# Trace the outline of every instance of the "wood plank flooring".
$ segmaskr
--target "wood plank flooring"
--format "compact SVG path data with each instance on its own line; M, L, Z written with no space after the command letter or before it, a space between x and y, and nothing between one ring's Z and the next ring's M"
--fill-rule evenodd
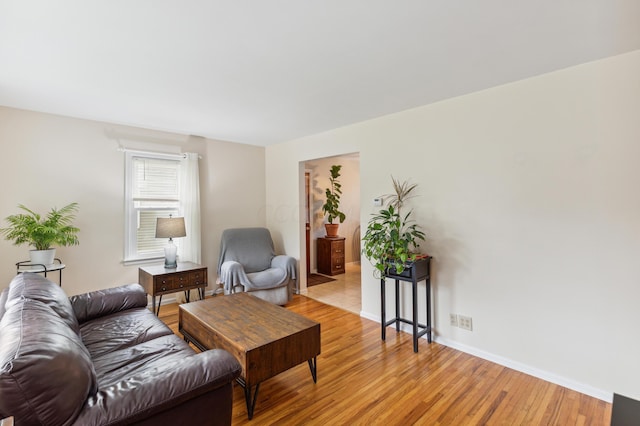
M306 362L261 383L253 420L248 420L242 389L236 384L234 391L233 425L508 425L610 425L611 404L435 343L430 344L420 338L419 353L413 353L411 335L388 327L386 343L381 341L379 324L349 312L297 294L286 307L291 310L321 323L321 338L322 352L318 359L318 383L314 384ZM162 305L160 316L179 336L177 305Z

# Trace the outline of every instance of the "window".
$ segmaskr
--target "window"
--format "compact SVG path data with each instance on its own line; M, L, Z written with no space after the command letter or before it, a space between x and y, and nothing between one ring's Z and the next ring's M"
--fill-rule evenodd
M126 188L125 195L126 210L125 225L125 262L160 258L164 256L163 248L168 242L164 239L155 239L156 218L160 217L180 216L180 178L181 156L132 152L126 152L125 179Z

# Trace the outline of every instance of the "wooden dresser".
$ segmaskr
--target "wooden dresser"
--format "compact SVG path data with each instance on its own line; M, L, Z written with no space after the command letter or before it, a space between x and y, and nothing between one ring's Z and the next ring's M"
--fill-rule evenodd
M345 273L345 237L327 238L317 238L317 267L318 273L326 275L335 275Z

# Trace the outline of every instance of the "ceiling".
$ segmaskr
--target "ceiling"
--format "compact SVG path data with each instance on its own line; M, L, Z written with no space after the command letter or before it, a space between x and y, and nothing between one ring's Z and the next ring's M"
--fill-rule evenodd
M617 54L640 49L640 2L636 0L255 0L35 0L0 0L0 105L257 145L270 145Z

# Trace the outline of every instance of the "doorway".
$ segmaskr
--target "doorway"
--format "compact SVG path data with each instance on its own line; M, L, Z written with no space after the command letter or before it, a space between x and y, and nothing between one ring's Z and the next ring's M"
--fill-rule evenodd
M304 188L305 206L304 217L307 285L299 292L320 301L360 314L361 308L360 238L360 170L359 155L357 153L304 161ZM339 228L339 236L344 239L344 273L328 275L318 273L317 250L317 240L326 236L324 226L325 218L322 208L326 198L325 191L329 186L330 167L336 164L342 165L340 180L342 192L339 209L345 213L346 218ZM327 278L318 280L322 284L314 285L318 277Z

